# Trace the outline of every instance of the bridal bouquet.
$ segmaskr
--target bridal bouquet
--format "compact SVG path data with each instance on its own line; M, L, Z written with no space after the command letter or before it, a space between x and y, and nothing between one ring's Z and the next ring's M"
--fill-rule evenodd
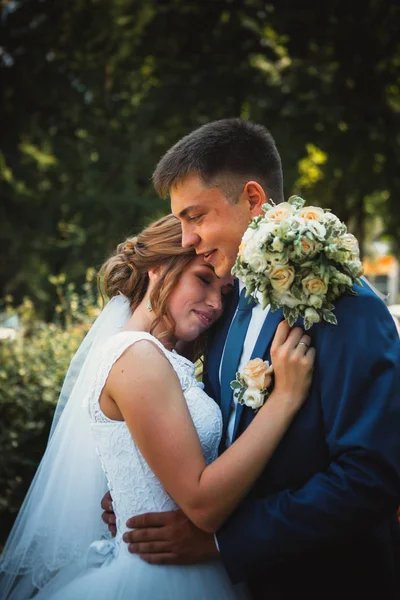
M353 284L362 285L359 278L363 273L357 239L347 231L346 225L327 209L311 206L305 206L305 200L297 196L291 196L288 201L277 205L263 204L264 215L256 217L252 220L242 239L237 259L232 271L244 284L248 295L258 291L261 295L263 307L269 304L272 311L282 307L284 316L292 327L299 316L304 317L304 329L309 329L313 324L324 320L332 324L337 324L334 309L333 301L344 293L357 295L352 288Z

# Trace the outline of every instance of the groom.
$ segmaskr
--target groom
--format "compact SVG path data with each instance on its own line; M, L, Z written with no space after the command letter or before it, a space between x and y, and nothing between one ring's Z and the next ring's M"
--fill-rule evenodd
M357 290L358 296L344 296L336 302L337 326L321 323L313 326L311 334L317 357L310 395L253 490L214 537L195 528L181 511L136 516L127 523L136 530L124 535L130 551L155 564L187 564L220 556L233 581L247 581L254 599L287 600L303 596L311 600L349 598L399 599L400 531L396 510L400 502L400 423L399 340L391 317L383 302L366 286ZM183 245L194 247L221 277L230 273L243 234L251 218L261 213L263 204L271 198L276 203L283 201L283 184L280 158L272 137L263 126L236 119L226 119L204 125L181 140L162 157L153 175L154 186L161 196L170 195L172 210L182 223ZM207 392L220 403L224 421L223 446L227 446L239 436L252 420L254 413L250 408L234 405L229 384L238 369L251 358L269 359L269 347L283 312L263 311L259 304L252 308L240 298L241 320L236 317L240 286L209 344L205 382Z

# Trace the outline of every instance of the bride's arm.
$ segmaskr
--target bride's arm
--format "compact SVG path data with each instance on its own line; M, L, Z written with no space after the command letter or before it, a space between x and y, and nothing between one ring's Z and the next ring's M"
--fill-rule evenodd
M291 331L284 321L278 328L270 351L275 372L275 383L273 392L244 433L210 466L205 465L200 443L177 378L168 361L152 343L143 340L131 346L115 364L110 374L105 391L116 403L146 461L165 488L193 523L205 531L215 532L233 511L250 489L263 470L305 398L310 385L314 352L312 348L304 355L304 346L297 346L304 332L298 327Z

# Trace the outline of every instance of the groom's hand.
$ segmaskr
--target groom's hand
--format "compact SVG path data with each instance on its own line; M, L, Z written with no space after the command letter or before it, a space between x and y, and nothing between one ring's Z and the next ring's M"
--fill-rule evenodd
M197 528L180 509L168 512L143 514L133 517L127 521L127 527L134 528L134 531L126 532L123 537L131 553L140 555L142 559L151 564L167 564L176 565L191 564L213 559L220 556L215 544L214 535L205 532Z
M116 518L115 514L113 510L112 499L110 492L107 492L102 499L101 504L102 509L103 507L102 519L107 526L112 535L115 537L116 533Z

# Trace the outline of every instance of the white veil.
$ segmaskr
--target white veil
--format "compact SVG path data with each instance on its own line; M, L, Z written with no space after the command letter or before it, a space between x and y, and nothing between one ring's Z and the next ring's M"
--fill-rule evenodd
M85 338L71 362L60 395L53 422L47 448L7 541L0 559L0 600L30 598L58 573L62 567L77 565L83 560L90 543L108 534L107 529L101 519L100 501L107 490L107 483L92 439L88 409L85 401L92 387L97 365L96 356L105 341L124 326L131 316L129 302L124 296L120 295L111 299L99 316Z

